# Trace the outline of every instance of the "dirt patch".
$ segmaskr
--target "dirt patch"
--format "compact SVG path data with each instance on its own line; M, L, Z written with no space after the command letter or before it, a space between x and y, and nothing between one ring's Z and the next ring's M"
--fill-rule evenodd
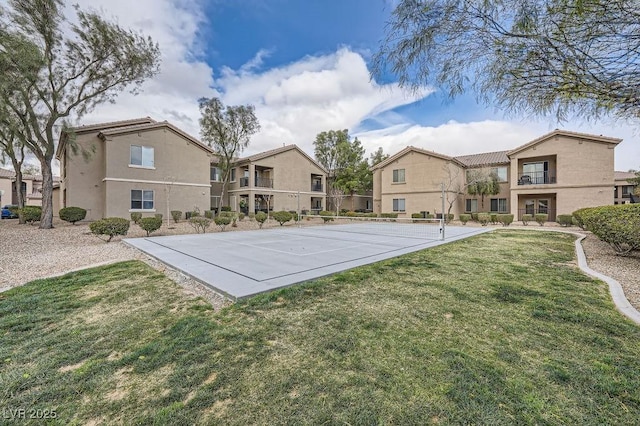
M78 369L87 361L85 360L82 361L76 364L61 367L57 370L61 373L64 373L77 370Z

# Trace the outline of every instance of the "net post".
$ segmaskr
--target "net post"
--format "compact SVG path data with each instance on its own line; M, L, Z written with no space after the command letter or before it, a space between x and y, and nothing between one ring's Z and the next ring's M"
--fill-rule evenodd
M441 226L441 240L445 241L445 201L446 203L445 194L445 186L444 181L441 185L442 193L442 205Z

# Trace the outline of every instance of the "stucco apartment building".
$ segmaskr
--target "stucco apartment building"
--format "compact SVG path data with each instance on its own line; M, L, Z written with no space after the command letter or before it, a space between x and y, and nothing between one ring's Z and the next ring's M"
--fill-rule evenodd
M15 172L12 170L0 168L0 206L9 205L17 205L18 201L15 178ZM42 202L42 190L43 180L41 175L36 175L24 174L22 181L22 188L25 199L25 205L34 206L41 206ZM58 177L54 175L54 187L58 185ZM59 207L54 199L54 211Z
M614 204L626 204L634 202L640 202L640 196L634 196L634 191L636 186L628 182L628 179L636 178L636 174L632 172L615 171L614 174L615 181L614 198Z
M215 210L222 205L228 205L233 210L246 212L292 210L320 211L326 207L326 181L327 171L318 163L296 145L289 145L239 159L234 162L224 200L220 200L221 189L220 172L215 159L212 160L211 171L211 208Z
M451 204L451 212L457 216L465 212L510 212L518 220L525 214L548 213L550 220L555 220L557 214L570 214L578 208L614 204L614 149L621 139L559 130L555 130L512 150L453 157L409 146L372 168L374 179L374 212L398 212L400 217L419 212L442 213L442 183L445 187L446 198ZM475 170L490 171L496 174L500 183L500 193L484 198L467 194L467 186Z
M210 164L213 153L209 147L166 121L159 122L147 117L137 119L77 127L61 134L56 156L61 165L60 205L81 207L87 210L87 220L95 220L105 217L130 217L131 212L141 212L145 217L161 212L166 218L169 210L191 211L196 207L203 211L210 207L210 182L209 178Z

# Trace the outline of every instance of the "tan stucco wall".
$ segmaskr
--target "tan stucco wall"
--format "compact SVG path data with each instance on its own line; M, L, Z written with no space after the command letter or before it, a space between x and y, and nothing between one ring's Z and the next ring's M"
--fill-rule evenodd
M556 194L556 214L569 214L580 208L613 204L614 172L614 145L592 141L581 138L556 135L535 145L510 156L511 162L511 207L513 215L517 215L520 204L518 200L520 195L526 195L539 194L538 198L543 198L549 195ZM556 166L554 171L550 160L549 166L550 170L555 172L556 178L556 184L530 185L518 185L517 176L521 171L522 163L531 159L535 160L544 157L554 157Z
M464 172L459 166L444 159L414 151L410 152L374 172L374 213L389 213L393 211L393 198L405 198L405 213L399 212L399 217L409 217L413 213L424 211L442 213L441 182L448 186L449 181L455 182L450 188L462 188L464 184ZM393 183L393 173L394 169L405 169L405 183ZM459 214L464 196L459 196L451 211L455 215ZM377 202L377 197L380 197L380 203Z
M492 168L501 167L507 167L507 181L499 183L500 191L498 194L494 195L485 196L483 201L482 197L468 194L466 188L462 191L465 193L461 196L462 202L460 206L460 212L466 211L466 199L477 199L478 212L491 212L491 199L505 199L507 204L506 212L510 212L510 183L512 174L511 173L510 166L508 165L497 165L480 168L468 168L465 170L478 170L484 173L490 173ZM466 178L466 171L465 173L465 180Z
M0 206L8 205L12 204L12 182L10 178L0 178L0 190L4 193L0 200Z

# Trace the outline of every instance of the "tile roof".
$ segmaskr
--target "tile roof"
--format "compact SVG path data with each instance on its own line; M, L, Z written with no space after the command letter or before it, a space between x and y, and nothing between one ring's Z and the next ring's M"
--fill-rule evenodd
M15 176L15 172L12 170L0 168L0 178L11 178Z
M69 128L68 130L76 132L82 132L99 130L113 128L129 126L134 125L155 123L156 121L149 117L139 118L133 119L108 122L92 124L74 127Z
M617 180L625 180L636 177L636 173L632 172L628 172L616 171L614 173L614 179Z
M478 167L491 165L498 164L506 164L510 162L510 161L507 155L508 151L499 151L495 152L491 152L469 155L458 156L454 157L454 158L462 163L467 167Z
M12 170L0 168L0 178L9 178L13 179L15 176L15 172ZM42 175L35 175L23 174L23 180L29 180L42 181ZM60 177L55 175L52 177L54 182L60 181Z
M259 161L259 160L291 150L296 150L300 153L324 172L329 173L326 169L314 159L296 145L292 144L290 145L285 145L285 146L270 150L261 152L247 157L239 158L235 161L238 163Z
M405 155L410 152L417 152L426 155L442 159L446 161L451 161L456 163L461 166L465 166L465 164L460 161L456 158L450 157L436 152L423 149L411 146L407 146L407 147L398 152L372 167L369 169L374 170L384 167L399 158Z
M537 138L508 152L507 155L512 155L532 146L536 145L541 142L554 136L558 136L558 135L590 140L595 141L618 145L623 139L591 134L555 129L555 130Z

